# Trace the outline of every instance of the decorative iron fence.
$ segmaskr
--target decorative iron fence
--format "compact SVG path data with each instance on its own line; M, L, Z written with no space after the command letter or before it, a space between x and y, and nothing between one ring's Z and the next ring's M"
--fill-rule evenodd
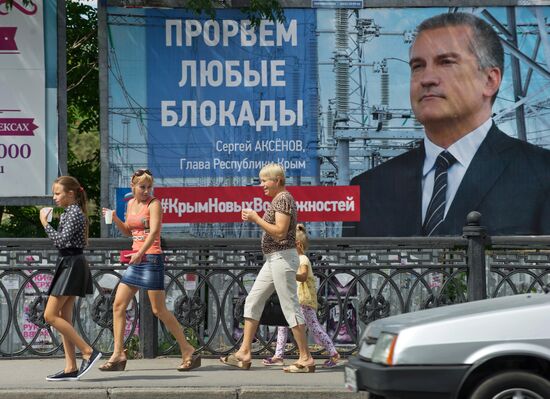
M381 317L483 298L486 294L500 296L528 292L542 292L549 280L550 266L550 237L485 237L475 234L466 238L368 238L312 240L309 254L318 283L319 318L344 356L356 350L359 337L367 324ZM203 240L166 239L163 244L166 263L165 284L168 307L184 327L188 338L201 353L214 356L230 352L239 345L242 332L242 310L245 298L263 262L257 239L215 239ZM43 312L46 292L52 277L57 254L48 239L0 239L0 355L5 357L62 355L60 335L43 321ZM94 288L93 295L77 300L74 311L74 324L88 343L107 354L112 351L112 304L120 276L125 267L119 261L119 250L129 247L130 241L121 239L92 239L86 253L91 266ZM146 296L141 292L127 308L126 344L146 357L176 353L178 348L173 338L152 316ZM259 330L254 345L255 356L273 352L277 328L262 326ZM287 347L289 356L295 353L295 345L290 341ZM313 347L315 356L323 356L322 348Z

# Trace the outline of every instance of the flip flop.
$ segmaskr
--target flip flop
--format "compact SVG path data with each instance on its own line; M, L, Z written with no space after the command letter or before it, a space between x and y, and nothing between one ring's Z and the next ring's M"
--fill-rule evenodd
M305 366L297 363L295 363L283 369L285 373L314 373L316 368L315 364L309 366Z
M201 357L202 356L198 355L189 360L184 361L177 369L177 371L183 372L185 371L189 371L193 369L197 368L201 366Z
M268 357L268 358L263 359L262 364L265 366L284 366L285 364L283 359L279 358L272 357Z
M222 357L220 357L220 361L225 364L231 366L246 370L250 369L251 365L251 363L249 360L248 362L239 360L233 353L229 355Z

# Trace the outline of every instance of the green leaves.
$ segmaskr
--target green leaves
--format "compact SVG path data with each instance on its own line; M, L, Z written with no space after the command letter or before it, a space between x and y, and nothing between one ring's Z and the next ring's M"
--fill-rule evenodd
M264 19L281 22L285 21L284 11L277 0L250 0L249 5L241 8L241 11L245 14L246 18L250 20L253 26L258 26L263 18ZM189 0L184 7L198 15L203 13L213 19L216 15L216 9L225 8L225 4L223 1L207 0Z
M67 112L69 129L80 133L98 130L99 122L99 82L98 59L97 16L97 10L91 6L67 0L66 7L67 20L66 24L67 46L67 95L68 107Z
M278 0L251 0L249 6L241 9L247 16L247 18L251 20L253 26L258 26L262 19L280 22L285 22L285 18L284 11L279 4Z

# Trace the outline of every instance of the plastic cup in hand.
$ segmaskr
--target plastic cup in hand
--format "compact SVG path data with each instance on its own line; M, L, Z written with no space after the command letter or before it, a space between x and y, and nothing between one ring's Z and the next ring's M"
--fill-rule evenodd
M104 216L106 225L107 224L112 224L113 220L113 212L115 211L108 209L107 210L106 208Z
M53 207L44 207L42 213L43 211L46 215L47 221L49 224L52 220L53 212Z
M246 209L242 209L242 219L244 220L248 220L248 216L251 211L252 213L252 209L248 208L244 208Z

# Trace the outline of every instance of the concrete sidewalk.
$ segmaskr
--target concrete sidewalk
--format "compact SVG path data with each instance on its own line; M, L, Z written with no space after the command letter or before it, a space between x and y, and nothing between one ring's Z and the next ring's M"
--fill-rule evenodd
M250 370L241 370L223 365L216 359L202 359L202 367L188 372L179 372L175 370L179 363L179 358L162 358L153 359L129 360L125 372L101 372L95 367L79 381L67 382L47 382L44 377L63 368L65 361L61 358L29 359L0 359L0 399L40 398L55 399L67 399L71 398L88 399L159 399L170 398L203 399L367 399L369 394L348 392L344 387L343 367L332 369L321 369L322 359L317 360L318 370L311 374L294 374L284 373L281 368L269 368L262 365L261 360L255 359Z

